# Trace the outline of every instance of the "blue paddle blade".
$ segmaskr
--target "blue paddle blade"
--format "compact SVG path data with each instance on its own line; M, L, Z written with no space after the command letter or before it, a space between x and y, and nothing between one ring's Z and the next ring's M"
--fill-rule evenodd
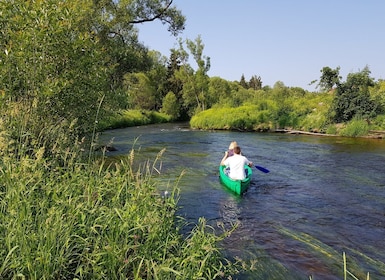
M261 171L265 173L269 173L270 171L267 169L263 167L255 165L256 168Z

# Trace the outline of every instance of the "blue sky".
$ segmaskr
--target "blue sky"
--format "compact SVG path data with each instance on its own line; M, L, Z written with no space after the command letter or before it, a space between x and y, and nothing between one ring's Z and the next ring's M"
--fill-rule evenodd
M269 1L251 0L232 1L228 0L174 0L174 4L186 16L186 29L178 37L194 40L200 35L204 45L204 55L211 58L210 77L218 76L230 81L239 80L243 73L247 81L254 75L260 76L264 85L272 86L279 80L287 86L297 86L309 90L315 90L315 86L309 86L310 82L320 78L321 70L325 65L333 68L340 67L340 73L345 81L347 73L358 72L368 65L374 80L385 79L385 0L273 0ZM156 21L139 26L139 40L151 49L157 50L169 58L171 48L177 48L177 39L168 33L167 27ZM195 68L195 64L192 60L191 65Z

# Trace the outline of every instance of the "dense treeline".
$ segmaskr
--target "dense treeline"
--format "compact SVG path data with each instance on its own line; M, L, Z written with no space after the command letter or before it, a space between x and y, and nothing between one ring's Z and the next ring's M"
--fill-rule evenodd
M272 87L264 86L261 76L253 75L248 82L242 73L240 81L230 81L208 75L211 65L210 58L204 54L204 44L199 36L194 40L179 40L179 48L171 49L168 58L156 51L147 49L138 39L138 31L134 24L159 20L167 24L171 33L177 36L184 28L184 18L180 11L172 7L172 1L149 1L141 3L121 1L88 1L68 2L62 1L7 1L2 4L1 37L4 51L0 53L2 67L0 77L2 99L16 103L35 116L30 119L29 127L36 135L47 120L53 123L76 120L76 128L81 135L94 129L96 117L99 121L96 129L129 125L131 121L127 117L127 110L142 112L150 111L161 113L160 118L150 118L150 122L195 119L190 123L196 128L236 128L240 129L279 128L288 127L307 130L311 120L317 119L317 124L310 125L312 129L324 131L337 123L346 123L354 119L366 120L377 127L385 127L380 116L385 113L384 81L376 81L372 78L368 66L356 73L350 73L344 82L339 74L339 69L322 68L319 83L319 92L309 92L297 87L286 87L280 80ZM212 120L198 121L202 116L196 114L212 108L248 106L257 105L253 118L232 121L223 125ZM317 100L327 108L322 116L318 113L320 108L311 102ZM246 122L248 127L236 126L236 122ZM333 97L325 97L323 101L319 96L328 93ZM315 109L319 118L326 118L322 121L315 117ZM233 114L232 119L237 119L239 114ZM261 122L259 114L264 116Z
M347 136L367 135L370 130L385 130L385 108L384 104L385 98L385 80L374 81L370 74L368 66L356 73L350 73L344 82L339 75L339 68L335 69L324 67L321 71L321 75L319 83L320 92L309 92L297 87L287 87L281 82L277 82L272 88L264 87L255 91L246 84L242 87L238 86L237 90L232 92L227 99L221 99L210 109L193 116L190 123L193 127L207 129L232 129L265 131L279 129L293 129L314 132L337 134Z

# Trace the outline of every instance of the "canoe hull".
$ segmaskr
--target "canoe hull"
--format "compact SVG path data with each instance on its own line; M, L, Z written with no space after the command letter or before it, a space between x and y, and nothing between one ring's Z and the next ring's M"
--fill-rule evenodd
M252 175L252 169L248 166L244 166L247 171L247 177L243 180L233 180L228 177L225 173L225 166L220 166L219 169L219 177L222 184L235 193L239 195L245 192L248 188L249 187Z

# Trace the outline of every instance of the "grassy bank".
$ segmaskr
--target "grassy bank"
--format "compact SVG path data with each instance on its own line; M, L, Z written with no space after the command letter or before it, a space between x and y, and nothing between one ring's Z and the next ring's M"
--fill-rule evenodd
M260 131L273 131L286 129L307 132L312 132L330 134L348 137L358 137L372 135L374 131L385 131L384 115L380 115L370 121L366 119L356 118L348 122L335 124L327 122L326 111L324 108L319 109L307 114L299 114L293 112L277 119L272 111L267 109L261 110L256 105L249 105L235 108L215 108L204 111L192 117L190 124L192 128L210 130ZM377 133L377 138L383 138L385 133Z
M114 114L105 119L100 122L99 127L100 130L112 129L128 127L143 125L149 124L162 123L170 122L171 118L169 115L162 113L154 111L142 110L135 110L123 110Z
M240 266L223 258L218 244L229 232L223 230L219 236L217 231L207 225L203 217L189 234L183 236L180 231L185 222L174 214L177 208L179 190L176 182L170 184L167 196L159 191L153 182L154 177L161 171L159 164L163 150L154 161L134 165L135 151L119 162L107 165L103 160L89 155L88 149L82 146L84 142L77 142L58 149L58 144L45 145L37 139L32 141L27 131L14 133L10 129L6 122L1 122L0 147L0 257L2 261L0 268L0 279L213 279L236 274ZM49 135L59 143L63 142L66 136L61 130L47 127L46 132L57 135Z

